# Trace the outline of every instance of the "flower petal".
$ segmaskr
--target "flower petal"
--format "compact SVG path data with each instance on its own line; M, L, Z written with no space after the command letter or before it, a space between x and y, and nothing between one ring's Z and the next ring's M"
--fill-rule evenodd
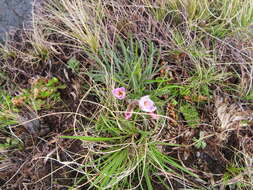
M126 112L124 113L125 119L129 120L132 116L132 112Z
M115 98L116 96L116 98L121 100L125 98L126 96L126 89L123 87L119 87L121 88L116 88L112 90L112 93Z
M139 102L139 106L142 111L147 112L153 112L157 109L156 108L153 101L152 101L148 95L146 96L144 96L140 98Z

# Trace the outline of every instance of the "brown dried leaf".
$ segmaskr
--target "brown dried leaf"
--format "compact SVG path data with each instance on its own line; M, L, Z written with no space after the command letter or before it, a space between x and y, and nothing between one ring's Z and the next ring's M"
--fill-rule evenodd
M253 111L241 111L239 104L234 103L232 104L227 101L225 101L225 99L219 96L216 96L215 99L215 106L217 110L217 115L221 123L220 129L225 130L231 128L235 128L240 127L240 121L247 120L251 119L253 117L252 112Z
M25 98L23 97L14 97L13 99L12 97L12 102L15 106L19 106L23 105L24 101Z
M170 120L169 123L171 126L178 126L179 124L177 123L178 117L178 116L175 109L174 105L170 103L168 103L167 106L167 116L173 119L174 120Z

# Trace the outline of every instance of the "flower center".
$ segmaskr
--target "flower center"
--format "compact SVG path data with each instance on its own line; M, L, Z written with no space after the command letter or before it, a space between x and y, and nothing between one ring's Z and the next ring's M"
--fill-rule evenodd
M150 102L148 101L144 101L144 106L146 107L150 106Z

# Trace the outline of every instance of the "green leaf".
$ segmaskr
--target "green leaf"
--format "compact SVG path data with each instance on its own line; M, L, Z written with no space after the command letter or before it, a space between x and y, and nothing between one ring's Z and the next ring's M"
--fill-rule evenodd
M55 77L53 77L53 78L49 80L46 86L48 86L48 87L52 86L60 81Z
M65 89L67 86L64 84L62 85L57 86L57 89Z
M179 93L179 89L184 88L184 87L177 85L172 84L168 84L166 87L160 88L156 90L154 94L157 96L161 96L167 94L171 95L171 97L173 96L177 96Z
M198 124L199 126L200 120L200 118L198 113L195 107L196 106L194 106L189 103L184 103L186 104L181 105L180 110L179 108L180 111L183 115L186 121L190 127L195 128Z
M60 136L60 138L73 139L81 140L86 141L96 142L99 141L110 141L115 140L122 139L128 136L111 137L98 137L82 136Z
M69 61L68 59L67 66L69 68L74 72L78 72L80 68L80 61L79 61L74 57L72 57Z
M144 171L144 177L145 175L146 182L148 189L149 190L153 190L153 186L152 185L151 180L148 169L146 167Z
M40 91L40 95L42 98L46 98L49 97L52 93L48 91L42 91L41 93Z
M191 90L188 88L184 87L180 89L180 95L183 96L190 96L191 94Z
M159 83L163 83L171 81L171 79L157 78L158 79L150 80L146 80L145 82L146 84Z
M37 110L42 110L40 109L44 106L42 105L45 105L46 102L44 100L38 99L36 100L35 101L35 102L33 106L34 109Z
M253 100L253 88L245 98L245 100Z
M193 138L194 143L195 141L195 145L194 146L198 149L204 149L207 145L205 141L200 138L201 139L198 139L194 137Z
M201 88L201 95L208 96L210 95L210 91L208 85L203 85Z

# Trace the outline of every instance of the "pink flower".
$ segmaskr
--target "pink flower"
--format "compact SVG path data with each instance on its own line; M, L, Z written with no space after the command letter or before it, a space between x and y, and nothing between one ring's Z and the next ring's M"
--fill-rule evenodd
M159 117L156 113L153 112L149 112L149 116L150 115L152 119L156 120L160 118Z
M126 120L129 120L132 116L132 112L125 112L124 115Z
M148 95L146 96L144 96L140 98L139 102L139 106L142 111L152 113L150 112L154 112L156 109L156 108L153 101L152 101Z
M116 98L121 100L125 98L126 96L126 89L123 87L119 87L121 88L114 88L116 89L112 90L112 93Z
M139 101L137 100L133 100L128 106L126 112L124 113L125 119L129 120L132 116L134 109L136 106L136 104L137 106Z

